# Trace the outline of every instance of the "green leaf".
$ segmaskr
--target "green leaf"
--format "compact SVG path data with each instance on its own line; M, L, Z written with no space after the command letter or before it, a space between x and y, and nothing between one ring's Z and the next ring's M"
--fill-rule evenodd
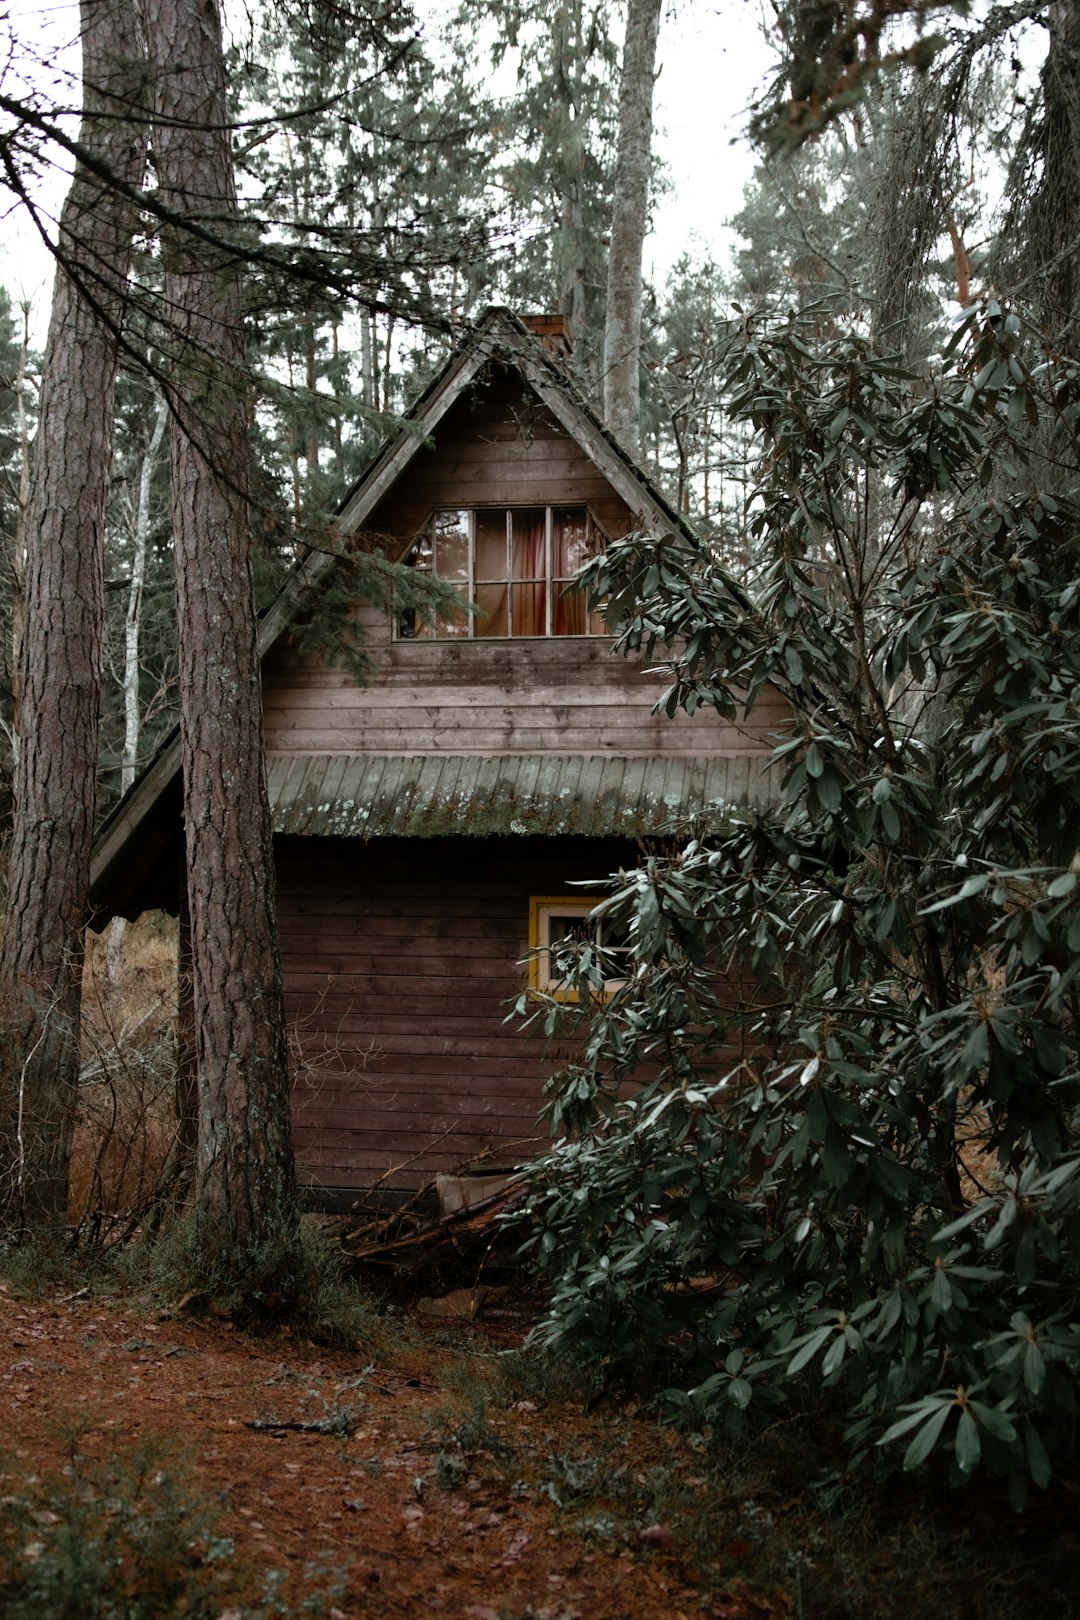
M1029 1222L1025 1227L1017 1247L1014 1263L1015 1273L1018 1281L1025 1286L1030 1285L1035 1279L1037 1272L1037 1266L1034 1225Z
M879 817L884 835L891 843L899 840L901 833L901 823L899 815L891 801L884 801L879 806Z
M839 778L833 770L826 768L816 784L817 797L824 808L833 813L837 813L841 806L841 784Z
M1052 1471L1050 1460L1040 1434L1030 1419L1025 1422L1024 1436L1026 1457L1030 1474L1033 1481L1040 1489L1046 1489L1050 1482Z
M937 1401L935 1397L930 1403L920 1402L903 1417L892 1424L881 1436L877 1442L879 1446L888 1444L906 1434L923 1422L930 1408L937 1409Z
M830 1122L822 1147L822 1163L829 1186L836 1189L844 1187L850 1178L852 1163L845 1141L839 1130Z
M993 1408L974 1400L969 1400L969 1406L983 1429L995 1438L1005 1443L1010 1443L1016 1439L1016 1429L1010 1417L998 1408Z
M949 1310L952 1304L953 1296L952 1287L944 1270L939 1267L935 1269L929 1292L931 1301L939 1311L943 1313Z
M834 1330L832 1326L828 1325L815 1331L799 1349L788 1364L786 1371L788 1376L792 1376L802 1370L813 1358L831 1336Z
M978 1426L972 1413L965 1408L961 1413L955 1439L954 1448L957 1463L962 1473L970 1474L980 1459L981 1451L981 1439Z
M955 905L980 893L985 889L990 881L992 874L988 873L974 875L967 879L958 892L923 908L922 915L928 915Z
M970 1074L985 1067L989 1058L989 1033L986 1023L981 1020L974 1025L962 1050L959 1060L960 1067Z
M922 1465L929 1456L938 1440L953 1409L953 1401L938 1408L917 1433L907 1448L903 1461L904 1471L910 1471Z
M750 1384L745 1378L734 1378L728 1386L728 1395L731 1402L737 1409L744 1410L749 1405L752 1395L752 1389Z
M840 1367L843 1361L847 1347L846 1339L843 1333L838 1333L834 1341L830 1346L822 1361L821 1372L823 1379L829 1379Z
M888 899L882 908L874 929L874 938L877 943L883 943L891 934L896 917L897 909L895 901Z

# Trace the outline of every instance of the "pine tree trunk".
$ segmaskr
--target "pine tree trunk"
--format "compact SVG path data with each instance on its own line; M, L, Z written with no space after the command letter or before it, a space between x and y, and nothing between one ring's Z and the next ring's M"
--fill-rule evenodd
M614 186L604 345L604 415L608 426L627 450L637 454L640 435L640 368L643 246L646 226L652 137L652 113L656 50L662 0L629 0L620 88L618 153Z
M1054 0L1049 9L1050 46L1042 70L1044 116L1041 185L1032 206L1035 245L1045 267L1042 302L1044 331L1052 347L1073 357L1080 355L1080 9L1075 0Z
M95 804L103 613L103 541L111 446L118 324L121 318L136 214L109 184L79 165L61 215L56 276L25 532L25 566L15 823L10 858L7 920L0 955L0 1018L4 1035L0 1106L0 1196L17 1226L58 1228L66 1218L69 1161L77 1098L82 958ZM141 110L146 64L132 60L139 36L136 8L129 0L81 0L84 98L80 138L110 172L131 186L142 183L147 128Z
M295 1209L295 1192L271 838L263 754L261 690L247 505L247 402L239 275L235 253L174 228L164 241L166 306L173 324L170 385L172 485L186 846L199 1102L195 1203L209 1242L229 1252L254 1245ZM219 16L213 0L148 0L148 28L155 83L155 152L161 196L170 207L219 230L237 215Z

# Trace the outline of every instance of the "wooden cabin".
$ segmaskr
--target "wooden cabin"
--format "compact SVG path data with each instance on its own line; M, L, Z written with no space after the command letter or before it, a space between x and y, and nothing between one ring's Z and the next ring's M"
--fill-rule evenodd
M637 862L640 843L678 814L717 824L770 791L767 763L785 712L779 697L762 699L751 731L710 714L669 719L652 711L662 683L639 662L612 655L611 639L580 593L564 597L563 584L592 550L633 529L678 526L681 521L581 399L563 363L567 340L561 321L489 310L413 408L409 429L384 448L346 499L337 520L343 535L377 535L393 553L454 582L479 611L423 624L415 615L379 616L362 603L375 672L368 686L294 647L290 635L297 589L287 587L262 623L266 760L272 812L285 995L297 1061L294 1118L299 1169L316 1206L342 1208L375 1183L406 1191L449 1169L517 1163L538 1146L537 1116L544 1079L568 1055L522 1034L506 1014L531 973L541 983L550 959L528 957L592 926L587 913L607 874ZM104 826L96 847L93 898L101 916L176 904L182 856L178 743L162 750ZM315 555L300 570L309 585L333 564Z

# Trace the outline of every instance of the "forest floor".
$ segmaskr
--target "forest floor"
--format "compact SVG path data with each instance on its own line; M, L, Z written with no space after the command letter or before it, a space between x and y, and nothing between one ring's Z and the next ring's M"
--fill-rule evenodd
M1034 1515L1012 1516L999 1499L967 1495L962 1528L949 1528L906 1481L884 1502L851 1483L815 1481L804 1443L783 1431L720 1459L707 1443L658 1424L632 1402L592 1398L588 1381L558 1373L521 1344L528 1311L510 1304L493 1323L433 1319L402 1309L372 1352L327 1351L284 1332L255 1337L227 1319L198 1319L91 1294L26 1300L0 1287L0 1492L9 1520L0 1537L0 1612L48 1619L84 1611L50 1606L25 1588L25 1570L82 1558L108 1522L121 1542L98 1561L135 1556L134 1586L159 1583L118 1614L209 1616L210 1620L446 1616L470 1620L758 1620L772 1616L995 1617L1075 1614L1080 1586L1078 1495L1065 1488Z

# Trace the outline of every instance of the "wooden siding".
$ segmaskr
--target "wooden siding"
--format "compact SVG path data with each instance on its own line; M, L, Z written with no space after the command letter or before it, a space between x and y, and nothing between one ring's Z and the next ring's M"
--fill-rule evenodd
M400 540L413 538L433 508L539 504L588 505L609 538L628 532L637 518L581 447L560 425L518 373L495 367L488 382L478 384L452 406L438 428L435 444L416 453L405 475L373 512L365 530Z
M635 661L612 657L608 640L583 638L458 642L390 642L387 626L368 614L375 668L371 685L359 689L347 674L280 646L263 665L267 754L468 754L538 753L682 756L729 754L767 754L790 713L778 694L771 692L761 698L750 726L727 721L712 713L670 718L651 712L664 684Z
M712 714L670 719L651 713L664 681L644 671L640 660L612 656L608 638L479 639L472 641L394 641L387 618L361 609L375 665L371 683L362 690L345 674L280 642L263 664L267 754L597 754L673 756L767 753L788 712L775 693L761 699L752 728L733 725ZM482 504L587 504L611 537L633 528L636 518L581 448L570 438L519 377L499 371L494 382L458 399L439 428L437 446L420 450L395 488L376 510L369 526L398 552L411 542L433 508Z
M351 840L280 838L276 846L282 957L288 1016L301 1071L294 1093L295 1136L301 1180L316 1189L363 1189L396 1165L390 1187L412 1188L491 1149L501 1161L521 1159L540 1143L536 1126L544 1079L573 1051L568 1044L545 1051L545 1042L505 1022L509 1000L525 985L530 896L581 893L569 887L572 880L599 879L636 858L634 845L615 840L382 840L366 846Z

